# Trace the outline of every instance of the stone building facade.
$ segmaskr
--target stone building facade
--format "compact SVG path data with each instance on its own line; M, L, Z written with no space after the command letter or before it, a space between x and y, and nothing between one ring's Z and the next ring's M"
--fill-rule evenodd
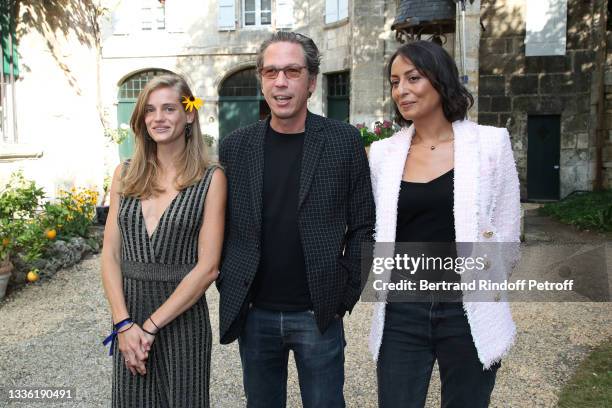
M222 123L232 122L231 116L257 120L265 109L253 72L258 45L276 29L291 30L308 35L319 45L323 58L317 88L309 101L309 109L318 114L339 116L353 124L390 119L393 112L389 86L384 75L385 62L399 45L392 28L401 0L255 0L256 9L248 11L245 0L98 0L104 11L95 22L74 0L48 10L49 3L32 2L22 10L22 23L49 20L40 27L18 28L20 64L24 65L16 85L18 143L0 144L0 181L17 168L26 168L26 175L39 181L52 196L57 189L72 185L101 186L103 178L119 160L116 145L106 143L104 131L126 122L139 89L150 75L168 71L185 76L195 93L205 101L199 113L203 131L218 140L229 130ZM576 190L590 190L597 186L599 167L603 187L612 187L612 43L603 12L611 7L608 0L542 0L567 4L564 55L549 56L526 56L527 0L466 0L465 74L468 78L467 88L478 98L468 117L481 123L509 127L520 175L523 200L542 199L532 187L546 184L529 165L538 162L530 128L538 123L548 130L558 127L557 144L558 166L556 196L548 199L562 198ZM460 44L451 33L444 46L458 58ZM244 105L257 110L244 115ZM36 107L35 121L30 112Z
M526 56L526 0L482 0L481 5L482 30L479 53L480 85L478 94L480 123L507 127L513 138L513 147L519 171L522 198L530 200L555 200L566 196L577 190L591 190L599 186L610 188L612 176L612 89L611 56L605 22L609 6L607 0L567 0L565 55ZM607 116L601 116L606 51L608 72L605 77L607 96Z
M349 111L340 118L355 123L370 124L376 120L389 119L392 113L388 87L384 78L384 61L398 46L390 27L396 11L396 0L311 0L307 1L279 0L274 1L256 0L257 24L253 25L246 13L246 3L242 0L215 1L181 0L182 9L176 10L176 0L166 0L165 5L166 24L163 29L143 29L143 16L139 8L130 5L114 8L109 18L103 25L103 35L101 69L103 104L110 113L122 103L119 90L125 82L143 72L157 70L169 71L185 76L194 92L204 100L204 106L200 110L200 119L204 132L218 139L228 132L222 120L227 120L226 101L236 99L236 109L249 109L240 99L246 95L229 94L223 89L232 79L235 74L242 72L242 84L251 77L251 87L258 46L276 29L296 31L312 38L318 46L322 54L321 72L316 90L309 100L309 110L324 115L332 114L334 99L330 93L337 89L345 92L344 107ZM263 16L264 4L270 6L270 15ZM181 28L171 28L177 26L170 19L180 19ZM125 121L125 115L118 114L117 122ZM140 2L155 5L157 0ZM338 86L332 86L331 81L340 82ZM260 94L250 96L263 100ZM263 24L264 18L270 24Z

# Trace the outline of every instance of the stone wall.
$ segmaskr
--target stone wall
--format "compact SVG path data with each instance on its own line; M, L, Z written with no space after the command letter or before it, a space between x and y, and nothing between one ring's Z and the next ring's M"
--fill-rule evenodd
M567 16L567 47L565 56L525 57L525 10L526 0L482 0L481 17L484 29L481 35L480 49L479 123L507 127L511 135L521 183L521 196L526 199L527 178L527 114L557 114L561 116L560 193L562 198L575 190L591 190L595 173L595 106L592 91L594 73L595 47L592 34L594 17L599 1L569 0Z

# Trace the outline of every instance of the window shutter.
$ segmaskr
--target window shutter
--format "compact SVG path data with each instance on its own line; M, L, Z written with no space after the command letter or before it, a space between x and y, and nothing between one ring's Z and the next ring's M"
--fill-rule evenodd
M218 11L218 30L235 30L235 0L219 0Z
M326 24L334 22L338 20L338 5L337 0L326 0L325 7L325 22Z
M293 0L277 0L276 5L276 28L289 28L293 27L294 23L293 6Z
M526 56L541 56L562 55L566 55L567 10L567 0L541 0L536 1L527 2L526 7L526 35L525 39L526 49Z
M348 0L339 0L338 20L342 20L343 19L348 18Z

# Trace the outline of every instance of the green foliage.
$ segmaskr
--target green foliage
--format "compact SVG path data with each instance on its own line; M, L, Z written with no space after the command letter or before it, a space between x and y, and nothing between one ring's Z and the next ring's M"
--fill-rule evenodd
M211 135L207 134L202 134L205 145L210 148L213 146L215 140Z
M612 406L612 340L608 339L588 356L578 368L570 380L561 391L558 404L558 408L572 408L579 407L584 408L607 407Z
M129 135L130 129L128 125L123 122L118 128L114 129L106 129L105 136L111 141L117 144L121 144L122 142L126 140Z
M35 229L38 222L40 204L44 195L43 189L36 186L35 182L26 180L20 170L11 175L8 182L0 193L0 260L7 260L18 251L25 258L34 260L40 252L40 246L38 241L29 242L29 238L35 233Z
M39 259L43 256L45 250L49 244L49 240L45 237L45 229L38 220L28 220L22 222L19 230L19 234L16 238L16 247L19 248L19 256L27 263L31 263Z
M552 216L564 223L574 225L582 229L606 232L612 231L612 190L597 192L590 192L576 195L559 202L549 203L539 209L540 214Z
M355 126L360 132L361 137L364 147L370 146L373 142L387 138L393 135L396 131L390 121L386 120L382 122L379 121L375 122L373 131L369 129L364 123L355 125Z
M43 223L47 229L56 229L59 235L68 237L75 236L87 237L89 228L95 217L95 209L98 197L97 191L89 189L76 189L74 188L69 191L60 191L57 202L53 203L49 202L45 204L44 219Z
M32 218L39 207L41 201L44 196L44 192L42 188L37 187L34 181L29 181L25 179L21 171L17 171L11 175L9 181L5 186L2 192L0 192L0 218L5 219L25 219Z
M87 237L89 228L95 216L95 207L98 195L96 191L88 189L74 189L60 192L57 202L43 202L44 192L36 183L25 179L21 171L12 174L4 189L0 193L0 260L6 260L14 256L19 256L27 263L31 263L44 256L45 250L58 233L66 237L75 236Z

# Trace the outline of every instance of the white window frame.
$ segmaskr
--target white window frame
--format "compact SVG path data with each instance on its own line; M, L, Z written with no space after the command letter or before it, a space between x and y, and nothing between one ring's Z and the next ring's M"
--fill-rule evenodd
M273 5L274 1L270 0L270 24L261 24L261 16L262 12L267 11L261 9L261 0L255 0L255 25L246 25L246 13L245 0L241 0L241 11L242 23L241 25L243 29L253 29L251 28L259 29L268 27L272 27L273 19Z
M568 0L540 0L537 2L528 2L526 6L526 34L524 42L526 46L525 51L525 56L562 56L566 55L567 32L567 18Z
M141 2L139 9L140 31L162 31L166 29L165 12L165 5L155 0L146 0ZM145 23L149 23L151 24L150 28L145 28ZM149 16L145 15L149 13ZM162 18L160 19L160 14Z
M333 24L340 21L348 20L348 4L349 0L325 0L325 24ZM333 13L328 10L328 6L330 6L330 3L334 3L335 9L333 9Z

